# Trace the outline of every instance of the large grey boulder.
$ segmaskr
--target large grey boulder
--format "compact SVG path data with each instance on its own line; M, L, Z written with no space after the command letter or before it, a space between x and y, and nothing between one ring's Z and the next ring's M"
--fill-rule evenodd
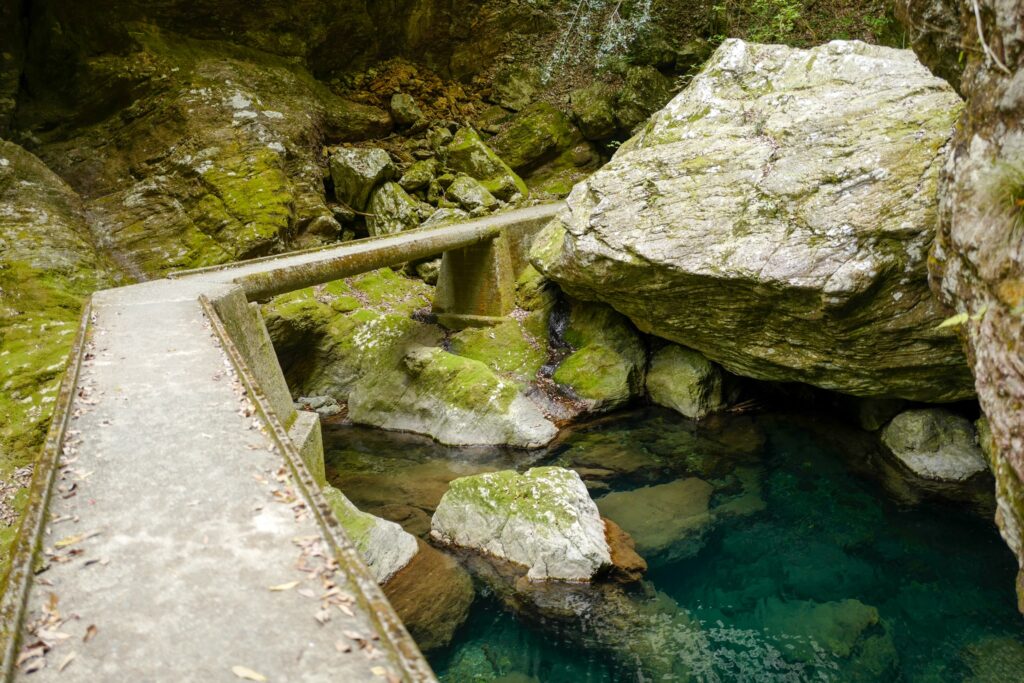
M538 467L521 474L510 470L454 479L433 515L431 536L440 542L469 548L528 567L527 577L536 580L589 581L597 572L611 564L611 556L605 536L605 524L579 475L574 471L557 467Z
M923 478L941 481L963 481L987 469L986 457L978 444L974 428L969 420L942 409L917 409L904 412L896 416L882 432L882 441L897 458L912 471Z
M386 151L375 148L343 148L332 154L329 161L330 172L337 200L357 211L364 211L367 207L372 192L381 182L391 179L396 173L395 167Z
M576 298L604 301L631 318L638 328L697 350L736 374L767 380L803 382L856 395L948 401L973 395L973 382L956 334L938 325L947 315L927 289L926 258L935 230L937 174L961 101L949 85L929 73L910 52L839 40L810 50L727 40L691 84L618 151L610 163L572 191L565 211L536 239L532 259L537 268Z

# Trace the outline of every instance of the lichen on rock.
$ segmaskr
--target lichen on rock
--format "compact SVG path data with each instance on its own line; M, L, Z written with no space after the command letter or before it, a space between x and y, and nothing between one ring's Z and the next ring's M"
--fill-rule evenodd
M588 581L612 562L605 536L605 526L579 475L572 471L556 467L538 467L521 474L509 470L455 479L445 494L432 519L432 537L443 543L469 548L529 567L528 578L535 580Z
M937 326L948 315L927 288L927 249L935 232L938 171L961 102L952 88L929 73L910 52L839 40L808 51L727 39L692 83L616 153L611 162L573 190L566 211L537 239L532 258L535 266L574 297L611 304L642 330L695 349L737 375L776 381L798 381L856 395L946 401L972 396L973 383L955 332Z

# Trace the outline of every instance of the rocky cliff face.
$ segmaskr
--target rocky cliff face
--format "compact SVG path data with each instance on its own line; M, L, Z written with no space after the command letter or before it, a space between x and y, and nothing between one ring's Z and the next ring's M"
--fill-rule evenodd
M1024 114L1024 5L1010 0L990 0L986 2L952 2L946 16L962 25L964 52L968 57L960 85L967 102L941 175L939 230L930 261L930 273L935 291L960 314L959 325L973 367L979 400L990 424L993 466L997 478L998 520L1004 536L1017 555L1023 571L1018 576L1018 599L1024 612L1024 550L1019 529L1024 525L1024 378ZM948 61L954 57L952 49L940 56Z
M534 264L573 296L610 303L643 330L696 349L738 375L768 380L797 381L860 396L897 397L933 402L962 399L973 394L970 374L955 333L938 327L947 314L928 289L925 258L935 232L938 174L961 102L948 84L928 73L911 52L838 41L808 51L729 40L725 42L691 84L618 151L610 163L572 191L567 211L534 243Z

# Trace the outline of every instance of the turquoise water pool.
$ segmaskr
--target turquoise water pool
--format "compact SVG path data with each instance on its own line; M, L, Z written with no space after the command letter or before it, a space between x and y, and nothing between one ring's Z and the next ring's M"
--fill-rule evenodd
M543 453L439 447L424 439L354 428L326 429L329 475L360 507L401 519L413 533L422 533L448 478L485 470L553 463L577 467L605 515L620 514L651 565L641 600L664 607L648 634L624 629L625 648L617 652L587 647L564 628L520 621L482 584L468 620L449 647L428 655L442 681L647 681L652 673L675 680L735 681L1024 681L1024 619L1015 610L1014 560L983 511L918 493L879 458L869 436L823 418L772 416L724 418L699 427L666 411L650 409L621 414L574 430ZM639 521L628 516L636 501L662 500L670 509L663 519L646 511ZM646 666L651 641L660 655L674 660L670 673ZM633 492L624 505L606 505L602 496ZM695 499L679 508L678 494ZM635 642L638 658L626 656Z

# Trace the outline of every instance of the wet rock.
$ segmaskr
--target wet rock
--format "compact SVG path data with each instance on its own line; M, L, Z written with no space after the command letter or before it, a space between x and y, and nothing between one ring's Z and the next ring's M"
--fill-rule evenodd
M485 133L495 134L500 131L502 125L509 120L512 116L510 112L498 105L493 105L482 112L474 123L474 126Z
M582 140L582 135L565 114L546 102L538 102L520 112L506 130L493 138L491 142L498 155L516 172L528 171L557 156L575 145Z
M589 581L598 572L611 564L610 552L605 537L605 525L579 476L573 471L555 467L532 468L522 475L510 470L456 479L442 499L432 519L432 537L442 543L472 549L525 566L530 580L548 580Z
M416 264L415 269L416 274L427 284L436 286L439 276L442 258L436 258Z
M636 552L634 540L616 523L608 519L604 519L605 525L605 536L609 549L611 561L610 578L627 583L639 581L648 568L647 562Z
M776 381L797 381L860 396L942 401L970 397L974 387L956 334L937 326L947 315L928 289L925 264L936 221L934 200L942 155L960 102L952 88L932 75L908 52L840 40L808 51L727 40L693 82L617 153L611 162L572 191L566 211L536 238L531 258L536 267L574 297L607 302L645 331L693 348L737 375Z
M454 633L464 623L474 596L472 581L468 573L456 560L419 540L418 551L406 566L393 575L383 586L384 593L421 650L427 651L446 646L451 642Z
M663 562L690 556L699 551L703 544L703 538L713 521L708 505L714 487L701 479L687 478L664 484L608 494L596 501L601 514L612 520L626 531L636 543L637 552L649 561Z
M497 207L497 200L482 184L465 174L460 174L448 188L446 192L446 197L455 202L465 210L470 212L489 211Z
M672 409L689 418L699 419L724 407L721 370L699 353L679 346L670 344L655 352L652 356L646 380L646 388L653 402Z
M375 580L384 585L401 570L409 564L418 551L417 540L405 531L397 524L379 518L359 510L337 489L329 485L322 488L323 495L344 529L348 537L359 552Z
M503 201L510 201L516 195L528 196L529 192L523 180L493 151L482 141L477 133L467 126L459 129L446 147L447 165L454 171L464 173L476 179L492 194Z
M390 99L390 108L392 116L397 124L404 127L412 126L424 118L423 112L418 105L413 97L404 93L397 93Z
M420 222L419 209L419 203L410 196L397 182L387 182L374 191L367 208L367 227L371 236L390 234L418 227Z
M563 340L576 349L558 365L552 376L555 382L568 388L583 401L589 411L607 411L622 406L642 391L646 358L646 353L638 335L625 318L607 306L575 301L571 305L571 311Z
M558 431L533 403L520 394L514 383L501 378L482 362L450 354L438 348L415 347L407 351L398 368L386 367L374 375L365 377L356 383L349 396L349 416L354 422L429 435L443 443L451 445L486 445L501 444L529 448L543 446L553 439Z
M415 162L408 167L399 180L401 187L408 192L412 192L426 188L434 178L440 166L436 160L431 158Z
M394 177L396 172L394 164L386 151L375 148L342 148L330 155L329 166L335 194L338 201L356 211L366 211L371 194L381 183Z
M955 482L964 481L977 474L986 471L987 465L985 457L977 443L975 430L967 419L944 410L935 408L910 410L897 415L881 433L882 443L905 465L918 476L928 479Z

